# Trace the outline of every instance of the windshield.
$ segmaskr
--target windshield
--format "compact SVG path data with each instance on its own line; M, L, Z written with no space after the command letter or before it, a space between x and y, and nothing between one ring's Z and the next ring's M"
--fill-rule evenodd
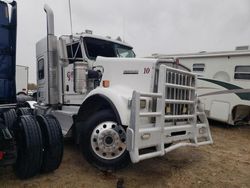
M132 48L127 47L122 45L116 44L115 43L115 47L114 45L116 52L116 53L118 57L129 58L135 57L135 53L133 52Z
M87 55L89 59L96 59L97 56L110 57L127 57L125 58L135 57L135 53L133 52L132 48L124 45L119 44L109 41L93 38L89 37L85 37L84 40L84 44L86 52L86 56Z

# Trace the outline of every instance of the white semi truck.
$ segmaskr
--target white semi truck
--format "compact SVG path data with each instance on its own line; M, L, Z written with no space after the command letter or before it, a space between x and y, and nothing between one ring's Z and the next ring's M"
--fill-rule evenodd
M47 36L39 41L36 45L37 71L37 104L35 110L35 114L52 115L60 122L64 136L72 136L82 149L84 157L92 164L102 170L110 170L122 168L131 161L135 163L142 160L163 155L182 146L198 146L212 143L209 125L205 113L200 107L196 92L196 76L181 66L173 69L175 62L171 60L164 60L136 58L131 46L122 42L86 33L75 35L64 35L58 38L54 34L54 14L46 4L44 8L47 15Z

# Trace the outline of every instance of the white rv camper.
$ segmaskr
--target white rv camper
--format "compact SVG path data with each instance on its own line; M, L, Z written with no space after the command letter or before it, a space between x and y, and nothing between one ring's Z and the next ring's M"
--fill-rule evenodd
M243 124L249 124L250 118L250 50L242 48L236 48L236 51L212 52L210 53L204 52L189 54L161 55L163 54L153 54L154 57L165 59L166 58L176 58L178 63L184 65L198 75L198 95L208 117L212 119L224 122L232 125Z

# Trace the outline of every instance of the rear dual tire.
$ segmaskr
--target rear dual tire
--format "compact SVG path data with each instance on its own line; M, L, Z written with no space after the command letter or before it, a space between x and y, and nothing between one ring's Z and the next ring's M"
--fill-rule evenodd
M32 177L36 175L40 172L49 172L53 171L58 168L61 162L63 154L63 141L62 132L59 124L56 119L52 116L39 116L35 117L31 115L25 115L19 117L15 125L15 134L17 145L17 160L14 166L15 171L17 176L21 179L26 179Z
M33 113L32 114L32 109L28 107L21 107L23 108L18 108L16 111L16 113L18 117L24 115L32 115Z
M4 112L2 116L3 116L3 118L5 126L11 130L13 129L13 126L17 118L17 115L15 110L13 109L9 109L8 111Z
M40 128L34 116L26 115L28 116L21 116L18 120L15 126L15 134L17 145L17 160L15 166L14 164L14 169L17 176L21 179L26 179L34 176L39 173L39 172L41 168L43 152L43 146L42 133Z
M19 117L25 115L32 115L32 109L27 107L22 107L24 108L19 108L15 111L14 109L10 109L3 113L2 115L4 122L5 126L11 130L12 130L15 122L16 122L18 116Z
M43 159L42 163L41 172L45 172L44 173L53 171L58 168L62 160L63 154L63 137L61 128L56 118L51 115L48 115L44 116L40 115L36 117L36 118L40 126L42 132L43 138L43 146L44 150L43 155Z

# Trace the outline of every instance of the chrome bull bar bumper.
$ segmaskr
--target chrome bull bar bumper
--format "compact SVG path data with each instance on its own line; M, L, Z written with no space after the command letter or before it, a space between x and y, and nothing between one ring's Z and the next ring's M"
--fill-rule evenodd
M142 93L135 91L133 92L131 108L130 126L127 129L127 149L130 153L131 161L134 163L138 162L142 160L164 155L165 154L180 147L187 146L199 146L213 143L209 126L208 121L204 112L197 107L197 99L195 90L196 88L196 78L194 74L180 70L171 68L161 64L159 71L158 83L158 89L157 93ZM155 104L155 109L146 111L140 109L140 100L146 98ZM151 123L143 123L146 118Z

